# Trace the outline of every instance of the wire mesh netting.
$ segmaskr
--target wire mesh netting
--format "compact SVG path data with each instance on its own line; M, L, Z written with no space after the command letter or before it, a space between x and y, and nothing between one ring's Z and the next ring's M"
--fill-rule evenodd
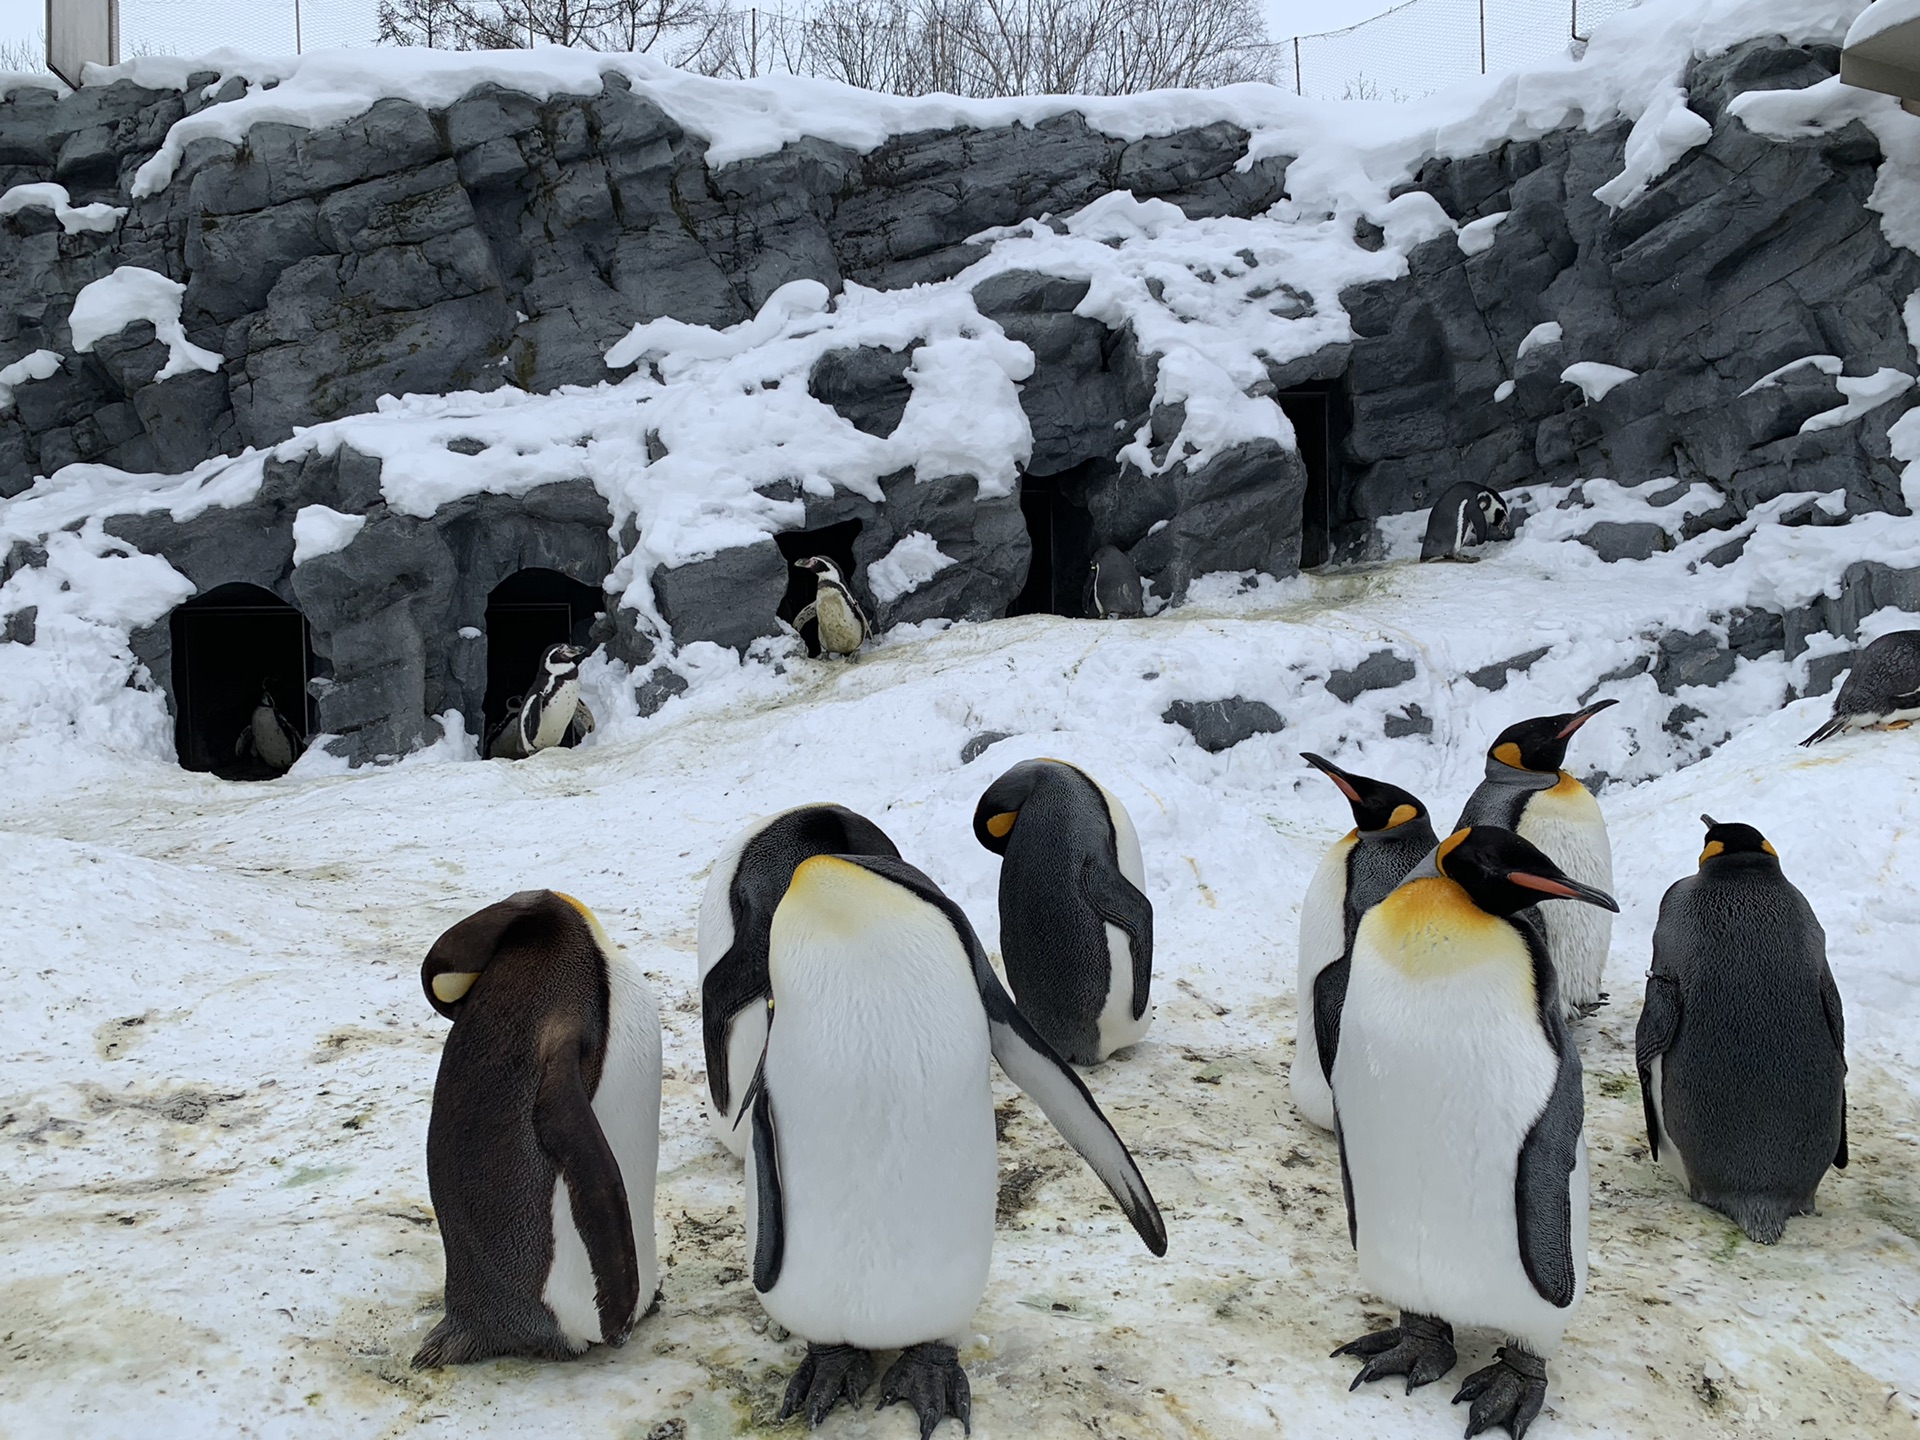
M378 34L378 0L248 0L244 3L210 3L206 0L121 0L121 52L124 57L147 54L191 56L226 47L257 54L286 54L327 48L375 44Z
M1635 6L1639 0L1410 0L1392 9L1346 29L1297 37L1275 46L1274 82L1316 98L1405 100L1420 97L1475 75L1503 73L1567 54L1572 46L1583 44L1596 23Z

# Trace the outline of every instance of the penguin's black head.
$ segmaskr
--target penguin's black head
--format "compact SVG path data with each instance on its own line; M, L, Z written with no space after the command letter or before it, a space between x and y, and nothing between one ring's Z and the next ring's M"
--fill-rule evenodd
M1481 513L1493 538L1510 538L1509 524L1510 516L1509 508L1500 493L1492 488L1483 486L1478 495L1478 502Z
M1489 750L1489 758L1516 769L1549 773L1558 771L1564 762L1568 744L1574 734L1594 715L1618 703L1616 699L1603 699L1576 712L1529 719L1509 726L1498 735Z
M806 556L794 562L792 567L809 571L823 578L829 579L844 585L844 577L837 564L826 556Z
M1396 786L1340 769L1321 756L1303 752L1301 758L1327 775L1349 800L1357 830L1376 834L1417 820L1428 813L1419 798Z
M582 903L549 889L518 892L459 921L436 940L422 965L421 978L424 992L433 1008L448 1019L457 1021L477 980L507 945L569 932L588 945L598 944L598 923Z
M1570 878L1539 849L1515 833L1498 827L1474 826L1459 830L1438 845L1433 860L1441 875L1457 883L1480 910L1496 916L1508 916L1548 898L1570 898L1617 913L1618 905L1608 893Z
M1778 853L1768 840L1754 827L1739 823L1722 823L1703 813L1701 820L1707 828L1706 840L1699 862L1703 867L1710 861L1722 856L1763 855L1778 859Z
M993 853L1004 856L1020 811L1041 781L1053 770L1071 768L1056 760L1034 759L1019 763L1003 774L990 785L977 804L973 822L974 833L981 844Z
M579 663L585 658L587 651L580 647L564 643L551 646L543 654L541 666L550 675L561 675L578 668Z

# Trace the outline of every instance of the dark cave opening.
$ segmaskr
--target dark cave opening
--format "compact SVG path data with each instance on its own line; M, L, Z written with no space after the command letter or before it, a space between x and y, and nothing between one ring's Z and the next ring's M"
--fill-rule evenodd
M1300 568L1309 569L1324 565L1334 556L1336 469L1345 411L1336 382L1319 382L1281 391L1274 397L1294 428L1298 450L1308 479L1302 505Z
M483 705L484 735L490 735L505 715L510 701L524 695L548 646L565 642L591 649L593 621L609 607L605 592L549 569L529 568L516 572L490 591L485 616L487 644L487 687Z
M282 772L239 745L265 689L303 741L312 729L307 682L314 671L308 624L300 611L268 590L246 583L229 583L182 603L170 616L172 686L176 712L176 751L182 768L234 780L268 780Z
M1094 548L1093 519L1086 506L1075 500L1093 468L1109 463L1095 459L1055 476L1022 476L1020 502L1031 546L1031 556L1025 585L1007 609L1008 616L1044 613L1079 619L1087 616L1086 589Z
M856 518L811 530L784 532L773 537L788 566L786 589L776 611L778 619L792 625L796 616L815 598L817 579L813 572L793 568L799 560L816 556L827 558L835 563L851 587L855 569L854 546L864 522ZM811 655L819 655L817 628L811 620L797 630Z

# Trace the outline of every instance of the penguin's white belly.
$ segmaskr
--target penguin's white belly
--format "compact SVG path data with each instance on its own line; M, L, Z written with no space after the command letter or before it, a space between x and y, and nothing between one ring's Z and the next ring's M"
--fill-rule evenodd
M1334 1101L1319 1056L1315 1016L1314 985L1322 970L1339 959L1344 948L1345 928L1344 914L1348 859L1356 840L1351 834L1331 847L1314 875L1301 907L1296 983L1296 1050L1290 1073L1290 1088L1295 1107L1307 1121L1329 1132L1334 1128Z
M1515 1194L1519 1151L1556 1082L1557 1058L1514 987L1499 989L1479 966L1412 984L1377 960L1365 970L1357 959L1345 1007L1333 1083L1353 1195L1360 1273L1370 1288L1403 1309L1504 1332L1544 1357L1555 1347L1583 1292L1586 1272L1587 1178L1584 1139L1573 1175L1573 1243L1577 1280L1574 1305L1562 1311L1540 1296L1526 1274L1519 1247Z
M255 711L252 721L253 746L260 759L273 769L284 771L291 767L295 758L292 746L271 713L263 708Z
M1588 791L1564 784L1534 797L1522 817L1517 832L1553 859L1571 878L1612 893L1614 880L1609 839L1599 806ZM1575 902L1549 901L1539 907L1551 956L1559 979L1563 1008L1568 1012L1597 1002L1604 987L1604 970L1610 949L1613 914L1597 906Z
M617 953L609 957L609 1018L606 1051L591 1108L620 1169L635 1245L639 1284L633 1322L650 1306L658 1282L654 1213L661 1087L661 1036L657 1009L643 977L633 964ZM576 1352L604 1339L595 1297L597 1288L586 1246L573 1219L564 1177L556 1177L552 1203L554 1256L542 1297Z
M1140 1040L1149 1028L1152 1013L1150 1004L1137 1018L1133 1013L1133 962L1131 940L1123 930L1109 923L1104 926L1110 962L1110 988L1096 1027L1101 1058ZM1124 807L1101 786L1115 834L1119 871L1144 894L1146 889L1143 858L1137 834Z
M1659 1163L1668 1169L1690 1193L1692 1188L1683 1157L1666 1128L1664 1121L1663 1070L1663 1056L1654 1056L1650 1066L1650 1087L1655 1133L1659 1154Z
M829 653L850 654L858 651L864 638L864 632L858 616L839 591L824 585L819 588L816 605L816 620L821 648Z
M896 977L866 966L815 968L792 996L776 985L775 1019L767 1051L767 1083L777 1132L785 1243L782 1271L761 1302L774 1321L809 1341L882 1349L963 1336L984 1291L992 1248L998 1173L985 1016L971 978L956 964L936 976L905 963ZM754 1253L759 1232L757 1164L748 1154L748 1254Z
M530 746L535 751L560 745L574 716L579 699L579 682L570 680L560 688L542 711Z

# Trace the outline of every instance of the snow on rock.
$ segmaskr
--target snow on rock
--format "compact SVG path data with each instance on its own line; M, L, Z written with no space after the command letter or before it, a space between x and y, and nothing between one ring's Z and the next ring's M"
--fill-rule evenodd
M1533 350L1560 344L1563 337L1563 328L1558 321L1548 321L1534 325L1522 339L1516 350L1515 359L1516 364Z
M75 351L89 353L100 339L115 335L135 321L145 320L153 325L158 339L169 346L169 360L153 378L159 382L191 370L212 371L219 369L221 356L188 341L179 315L185 285L144 267L123 266L84 287L75 298L69 318Z
M1431 239L1457 232L1458 227L1437 199L1423 191L1414 190L1396 197L1382 209L1378 222L1384 232L1386 245L1404 253Z
M1873 4L1862 11L1846 33L1843 42L1843 48L1857 45L1885 31L1920 19L1920 0L1876 0Z
M1622 172L1594 191L1595 196L1612 208L1621 209L1633 203L1687 151L1706 143L1712 136L1712 124L1688 108L1685 88L1677 84L1659 90L1637 119L1626 141Z
M902 537L886 555L866 568L865 575L868 587L875 599L885 604L916 589L942 570L957 562L940 551L933 537L925 532L915 530Z
M1831 377L1840 376L1845 366L1841 357L1824 354L1802 356L1777 367L1754 382L1741 392L1742 398L1763 389L1777 387L1785 376L1801 368L1810 366Z
M360 514L345 514L319 503L301 507L291 525L294 544L292 563L296 567L308 560L343 550L365 526L368 517Z
M1799 433L1805 434L1846 424L1903 395L1915 385L1915 376L1891 367L1882 367L1871 376L1859 377L1841 376L1835 379L1835 386L1848 397L1846 404L1811 416L1801 424Z
M17 184L0 195L0 217L33 207L51 209L66 233L93 232L112 232L126 214L128 209L103 202L94 202L78 207L71 206L69 193L64 186L50 182Z
M1495 232L1502 221L1506 219L1509 212L1503 210L1480 218L1461 226L1457 235L1457 242L1462 253L1470 256L1482 253L1492 247L1495 241Z
M1561 380L1577 385L1588 403L1598 402L1615 388L1637 377L1638 372L1618 366L1596 362L1577 362L1566 367L1561 373Z
M57 352L40 348L0 369L0 412L8 409L13 403L14 388L30 381L46 379L57 373L61 365L61 358Z
M1516 382L1510 379L1503 381L1495 387L1494 396L1496 403L1503 403L1511 397L1516 388Z

